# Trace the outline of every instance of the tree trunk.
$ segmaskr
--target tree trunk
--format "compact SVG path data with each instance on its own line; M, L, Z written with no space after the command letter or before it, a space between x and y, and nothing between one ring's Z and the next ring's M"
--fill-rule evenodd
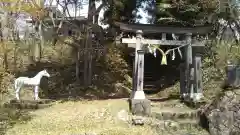
M40 21L39 28L40 44L40 48L39 49L40 53L39 51L40 57L41 60L43 54L42 53L42 52L45 42L43 34L44 34L43 31L43 27L42 26L43 24L42 23L44 22Z
M88 17L88 23L89 21L87 28L87 35L85 45L85 50L86 50L84 54L84 82L85 86L87 86L91 85L92 81L92 52L91 54L92 50L91 51L92 47L92 27L91 29L94 20L93 17L93 11L96 11L95 2L95 0L89 0Z
M89 56L89 51L87 50L88 48L89 42L88 38L89 40L89 32L87 27L86 30L87 28L86 33L87 35L86 36L84 50L84 85L86 88L89 84L88 83L88 76L89 78L88 74L88 70L89 70L88 66L90 66L88 64L89 60L88 62Z
M27 28L24 35L24 40L26 45L28 45L28 61L30 65L33 65L34 64L33 49L33 38L30 34L30 32L28 28L27 26Z
M35 31L37 34L39 38L34 38L35 42L33 45L34 46L33 50L34 48L34 58L35 62L39 62L41 59L42 50L41 52L44 42L42 30L42 23L40 22L36 22L35 25Z
M18 70L17 69L17 54L18 46L20 39L19 35L19 31L15 30L13 32L14 48L14 71Z
M5 43L4 44L5 47L3 48L5 48L4 53L4 58L3 56L4 60L4 68L6 72L8 69L8 56L7 49Z
M8 70L8 59L7 61L8 57L8 51L6 43L7 39L8 41L9 31L9 14L8 12L4 12L4 17L2 18L4 18L2 22L2 41L3 57L3 61L4 69L7 70Z
M80 56L79 57L80 53L80 50L79 52L80 48L77 48L76 59L76 80L79 84L80 80L80 76L79 78L80 73L80 69L78 68L80 68L80 64L79 60Z
M34 60L35 62L39 62L40 60L40 52L41 54L40 49L41 46L39 42L35 42L34 47ZM35 38L34 40L36 40Z
M29 39L26 40L26 42L28 46L29 51L29 55L28 60L30 65L33 65L35 63L34 58L34 53L33 52L34 48L33 50L35 42L34 41L33 37L30 37L29 35Z

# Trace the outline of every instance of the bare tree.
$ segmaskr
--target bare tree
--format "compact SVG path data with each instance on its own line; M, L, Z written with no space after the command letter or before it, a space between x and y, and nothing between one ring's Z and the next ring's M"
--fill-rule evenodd
M18 29L15 24L16 24L16 20L18 19L19 15L19 13L17 9L15 12L13 12L10 10L5 10L9 8L15 8L13 7L17 4L12 3L2 2L0 3L0 7L2 10L2 15L0 35L1 37L1 47L3 51L3 63L5 70L7 70L9 65L8 64L8 52L10 51L8 45L7 47L8 42L11 42L15 44L14 51L14 61L15 65L13 66L16 66L16 44L18 43L17 40L19 40Z
M79 69L80 65L79 61L80 57L80 49L83 48L86 55L84 57L85 72L84 76L86 79L86 83L85 81L86 86L91 84L92 77L92 53L93 49L92 42L98 42L94 40L92 36L97 27L98 18L100 10L104 7L105 3L104 0L101 5L97 9L95 4L96 0L89 0L89 3L86 3L86 1L78 0L56 0L57 6L62 8L60 14L56 17L54 17L50 10L46 9L43 3L40 3L36 0L28 0L28 3L25 3L21 0L16 0L16 4L14 4L16 10L17 9L18 13L22 14L26 14L31 17L32 23L34 28L31 33L30 30L26 30L25 39L25 43L29 44L30 61L31 59L33 63L40 61L44 44L43 29L46 28L50 28L54 29L54 46L58 40L59 41L70 46L74 48L73 50L77 50L75 55L76 61L76 77L78 82L80 80L79 75L80 70ZM82 28L79 24L75 23L78 19L77 11L85 4L89 4L88 20L86 27ZM5 13L5 19L2 24L2 41L6 37L10 36L3 36L11 32L4 32L9 30L10 27L8 18L13 11L8 9ZM67 25L75 29L76 34L71 36L67 36L64 38L60 38L60 33L64 25ZM74 6L74 14L70 14L70 8ZM50 6L52 6L53 0L49 0ZM5 64L7 69L8 65L6 60ZM51 25L49 25L49 20L51 21ZM12 19L11 22L16 23ZM71 40L66 40L66 38L69 39ZM47 19L47 23L45 23ZM4 26L8 24L8 26Z
M67 23L68 25L73 27L77 29L78 34L77 35L79 36L71 36L72 43L67 43L61 39L58 38L58 41L61 41L73 47L77 50L76 57L76 77L78 82L80 80L79 75L80 70L79 72L80 62L79 64L80 49L83 49L84 55L84 82L85 86L89 86L91 84L92 76L92 61L93 57L91 52L93 51L93 41L95 45L96 43L97 42L93 40L93 32L97 30L93 28L95 27L98 21L98 15L100 11L105 3L100 5L97 9L95 3L97 1L93 0L89 0L88 6L89 6L87 24L84 28L86 29L84 29L76 24L74 24L72 20L77 19L77 13L76 11L82 6L84 1L72 0L61 0L63 1L57 0L57 4L61 6L62 10L62 17L61 22L59 22L58 26L56 29L56 36L59 34L57 33L64 23ZM69 5L73 5L75 12L73 15L70 14L69 9Z

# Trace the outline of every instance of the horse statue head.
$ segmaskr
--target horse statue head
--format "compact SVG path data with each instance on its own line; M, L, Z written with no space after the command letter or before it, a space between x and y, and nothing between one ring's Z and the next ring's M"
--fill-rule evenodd
M45 69L41 71L42 76L50 77L50 75L47 71L46 69Z

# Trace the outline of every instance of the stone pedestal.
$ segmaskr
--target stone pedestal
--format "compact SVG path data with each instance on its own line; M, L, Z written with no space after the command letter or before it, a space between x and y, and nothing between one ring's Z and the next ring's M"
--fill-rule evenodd
M129 107L133 115L144 116L150 116L151 112L151 101L147 99L129 99Z

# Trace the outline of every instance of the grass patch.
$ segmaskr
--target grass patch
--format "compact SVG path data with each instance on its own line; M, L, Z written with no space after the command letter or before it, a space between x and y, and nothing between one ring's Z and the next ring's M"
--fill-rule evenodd
M26 111L21 110L17 109L6 108L0 107L0 135L5 135L5 132L17 123L24 123L26 121L31 119L31 116L27 114L29 113Z
M154 130L150 127L146 125L141 127L133 126L131 125L129 120L127 121L121 121L117 116L118 112L124 109L129 113L127 101L123 100L102 100L100 101L81 101L76 102L70 101L62 103L57 102L56 104L51 107L31 112L29 113L34 117L30 120L23 123L19 123L15 124L12 128L6 131L6 135L57 135L61 134L66 135L89 133L93 132L97 134L108 135L141 135L145 134L152 135L156 134Z

